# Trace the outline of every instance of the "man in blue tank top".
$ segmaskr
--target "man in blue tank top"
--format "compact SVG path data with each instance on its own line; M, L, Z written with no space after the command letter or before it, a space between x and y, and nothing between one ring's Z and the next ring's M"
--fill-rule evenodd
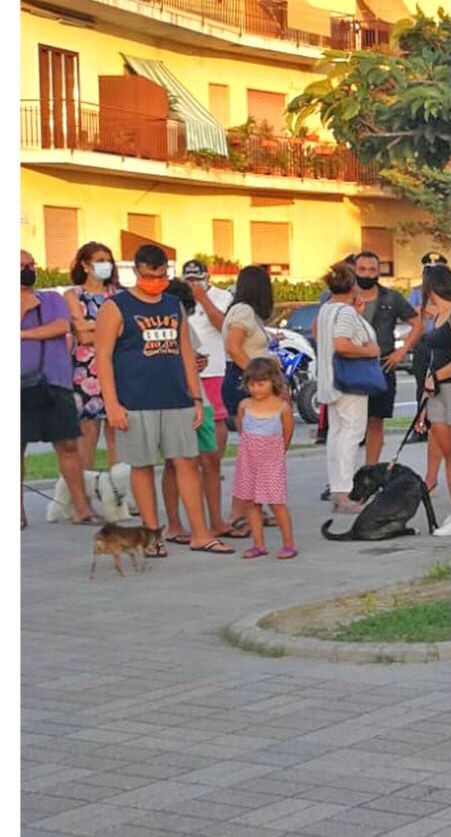
M138 249L135 258L136 285L107 300L102 307L97 320L96 343L98 376L109 422L118 431L116 435L118 459L131 465L131 488L145 526L155 530L159 527L154 477L154 467L160 456L173 461L179 490L191 525L191 549L204 552L226 554L234 552L217 539L213 538L206 527L199 472L197 465L198 447L196 431L203 419L202 399L195 355L191 345L186 317L178 299L165 292L169 286L166 254L160 247L146 244ZM166 555L164 542L160 541L152 554L158 557Z

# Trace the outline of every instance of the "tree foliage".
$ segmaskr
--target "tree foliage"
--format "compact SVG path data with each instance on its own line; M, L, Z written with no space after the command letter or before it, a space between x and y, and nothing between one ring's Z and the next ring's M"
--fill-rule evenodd
M394 28L390 48L385 52L358 51L351 53L334 50L326 51L319 67L327 74L325 78L308 86L302 94L291 101L287 109L288 124L294 134L298 133L312 114L319 114L322 124L331 130L337 142L345 144L354 149L363 163L374 158L383 166L382 179L397 189L402 196L426 210L436 222L436 231L445 236L449 235L449 223L447 217L450 207L451 177L449 171L451 156L451 17L440 8L437 20L425 16L418 7L415 18L399 21Z

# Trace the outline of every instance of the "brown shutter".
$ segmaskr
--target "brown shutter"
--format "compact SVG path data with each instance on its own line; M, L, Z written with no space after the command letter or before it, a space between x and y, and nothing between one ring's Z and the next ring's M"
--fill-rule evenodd
M158 241L161 237L161 216L155 215L128 213L128 229L129 231L145 238Z
M276 93L265 91L248 89L248 115L253 118L259 123L266 121L272 128L276 135L285 132L285 119L284 115L285 105L285 95L281 93Z
M214 254L226 260L232 261L233 259L234 242L233 237L233 221L231 220L213 219L213 238Z
M362 227L361 232L362 250L374 251L379 257L381 261L393 262L394 256L394 248L393 231L389 229L380 227Z
M51 268L57 268L61 270L68 270L75 256L78 246L77 209L51 206L44 206L44 221L46 256L46 267Z
M213 84L209 84L209 111L223 127L229 127L230 123L230 90L228 85Z
M265 222L251 222L251 240L252 262L258 264L276 264L285 265L289 264L289 223Z

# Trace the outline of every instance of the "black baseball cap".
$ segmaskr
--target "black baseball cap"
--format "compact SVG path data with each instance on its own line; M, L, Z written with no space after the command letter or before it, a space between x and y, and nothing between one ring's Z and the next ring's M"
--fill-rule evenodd
M192 278L193 279L205 279L208 275L208 271L207 267L204 262L196 259L192 259L187 262L183 265L182 274L184 279Z
M424 255L421 259L421 263L424 265L439 264L439 263L444 264L448 263L446 258L441 254L435 251L430 251Z

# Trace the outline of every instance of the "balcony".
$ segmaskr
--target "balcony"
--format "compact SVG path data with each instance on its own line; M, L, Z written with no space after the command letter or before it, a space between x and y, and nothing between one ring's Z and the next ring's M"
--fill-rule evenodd
M207 172L245 174L253 174L278 178L340 182L367 185L377 184L377 167L373 164L362 167L351 150L330 144L313 142L287 137L273 137L266 139L259 135L242 136L236 129L228 132L229 159L208 151L190 152L186 150L184 125L174 119L153 119L138 113L98 105L67 100L51 101L21 100L21 148L28 163L31 159L27 152L54 152L55 160L61 159L56 153L61 150L91 152L95 154L120 156L121 161L136 159L164 162L167 166L175 162L186 169L186 179L193 179L190 169L194 166ZM36 164L41 161L34 153L31 161ZM119 170L121 165L113 163L111 168ZM44 159L52 161L48 153Z
M357 20L354 16L329 13L318 9L318 14L325 18L329 18L326 30L322 34L289 26L288 4L287 0L135 0L138 12L142 13L144 8L162 14L166 13L185 14L198 18L201 25L216 24L240 34L256 35L266 39L274 39L288 42L298 47L302 46L313 47L320 49L329 48L349 50L358 49L373 49L382 44L388 44L391 26L387 23L375 19L370 21Z

